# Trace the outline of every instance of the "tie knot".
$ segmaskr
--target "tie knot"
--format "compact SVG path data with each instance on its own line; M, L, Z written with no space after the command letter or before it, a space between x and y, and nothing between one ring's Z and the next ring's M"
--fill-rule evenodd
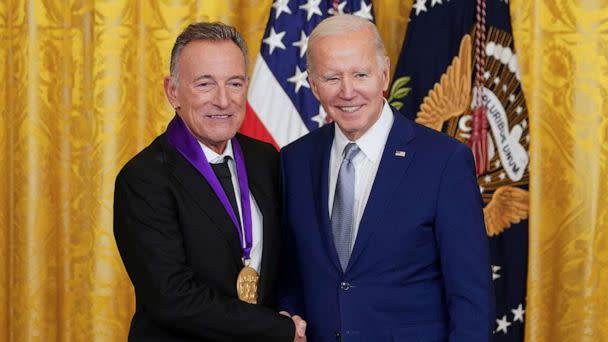
M223 162L218 163L214 164L210 164L214 172L219 179L224 178L229 178L231 177L230 170L228 164L228 160L232 159L231 158L230 156L225 156Z
M344 159L350 162L357 154L360 150L356 143L348 143L344 149Z

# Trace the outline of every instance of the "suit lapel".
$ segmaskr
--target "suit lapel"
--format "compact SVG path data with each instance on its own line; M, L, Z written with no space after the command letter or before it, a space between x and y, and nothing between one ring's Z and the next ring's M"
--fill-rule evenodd
M182 186L185 191L190 194L193 200L206 215L214 224L212 229L217 229L224 238L230 249L237 265L242 266L240 242L234 225L215 193L201 174L172 146L165 140L163 145L171 162L175 167L173 175ZM202 230L207 227L201 227Z
M416 152L413 146L407 143L414 138L413 123L398 113L393 110L394 121L385 146L379 166L359 227L356 239L347 268L348 272L367 245L370 238L376 231L380 229L382 215L390 204L397 188L406 172L414 157Z
M320 142L314 151L311 157L311 176L313 184L313 198L316 199L316 209L318 225L323 244L330 260L336 269L340 272L342 271L338 255L335 248L329 214L328 198L329 196L329 167L331 148L334 136L335 124L331 124L326 127L321 137Z

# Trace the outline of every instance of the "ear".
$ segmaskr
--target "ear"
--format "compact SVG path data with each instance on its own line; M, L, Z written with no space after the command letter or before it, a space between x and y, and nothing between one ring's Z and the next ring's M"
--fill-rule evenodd
M171 76L167 76L164 80L164 88L166 96L172 107L177 110L180 107L179 102L177 96L177 84L176 84Z
M382 74L383 80L382 79L383 85L383 92L385 92L388 90L390 78L390 60L388 56L384 56L384 69Z

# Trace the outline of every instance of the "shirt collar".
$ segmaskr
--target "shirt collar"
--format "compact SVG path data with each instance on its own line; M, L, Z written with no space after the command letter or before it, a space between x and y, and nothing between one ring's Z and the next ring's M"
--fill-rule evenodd
M229 156L234 161L234 155L231 140L228 140L225 148L222 154L217 153L201 142L199 140L199 144L203 151L206 158L210 164L214 164L223 162L225 156Z
M366 157L373 162L380 160L384 147L394 120L393 113L387 101L385 100L379 119L357 140L355 142ZM336 123L335 128L334 143L340 155L350 141L339 128Z

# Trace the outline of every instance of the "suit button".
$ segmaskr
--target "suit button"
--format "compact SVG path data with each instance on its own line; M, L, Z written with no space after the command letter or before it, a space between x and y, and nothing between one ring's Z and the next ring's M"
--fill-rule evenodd
M337 341L341 341L341 333L339 332L335 332L335 335L334 333L336 340Z
M350 284L347 282L343 282L340 284L340 288L345 291L350 289Z

